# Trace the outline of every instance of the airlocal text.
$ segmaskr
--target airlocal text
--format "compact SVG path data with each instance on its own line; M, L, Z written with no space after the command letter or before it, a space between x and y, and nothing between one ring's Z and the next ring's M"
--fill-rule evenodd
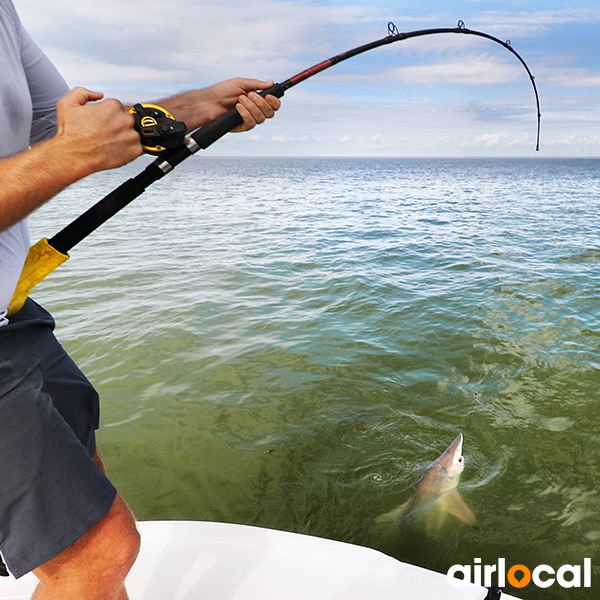
M579 565L564 565L556 570L548 565L539 565L532 570L526 566L521 564L513 565L507 571L505 558L498 559L498 563L493 565L482 565L480 558L474 558L474 565L454 565L447 571L447 577L451 586L457 588L467 587L471 585L489 587L497 584L501 589L507 583L516 588L523 588L532 583L540 588L547 588L556 583L564 588L591 587L591 558L586 558L583 562L583 568Z

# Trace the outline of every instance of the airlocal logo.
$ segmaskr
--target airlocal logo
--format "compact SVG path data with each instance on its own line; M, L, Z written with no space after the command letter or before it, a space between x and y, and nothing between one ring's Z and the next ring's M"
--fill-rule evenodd
M467 587L471 585L490 587L492 583L492 576L496 574L497 584L501 589L507 583L516 588L524 588L532 582L539 588L548 588L556 582L563 588L584 587L591 588L591 558L585 558L583 564L583 586L582 582L582 569L580 565L563 565L556 571L548 565L540 565L531 570L527 566L519 564L511 566L506 572L506 562L504 558L499 559L497 565L482 565L480 558L475 558L473 567L469 565L454 565L447 571L447 577L451 586L457 588ZM456 576L462 574L461 578Z

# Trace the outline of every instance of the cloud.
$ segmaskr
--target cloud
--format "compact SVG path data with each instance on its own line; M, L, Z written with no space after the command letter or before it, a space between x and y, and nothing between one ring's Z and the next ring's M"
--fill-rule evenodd
M235 75L254 76L279 79L286 78L320 60L384 35L388 13L381 7L350 2L331 5L311 0L264 0L257 4L230 0L219 1L173 0L167 5L160 0L104 0L98 3L87 0L54 0L48 3L37 0L18 0L18 8L26 25L73 85L93 79L103 84L111 80L188 85L203 84ZM368 65L383 64L397 52L424 57L429 61L436 55L454 56L455 60L431 65L408 67L397 73L405 83L417 82L420 70L426 81L438 82L446 69L445 80L455 77L473 82L481 77L486 81L493 77L491 71L503 70L494 76L505 81L508 72L501 60L489 61L487 56L477 50L489 41L466 36L431 36L425 44L420 40L408 40L395 45L392 53L379 50ZM596 13L568 10L537 13L480 12L473 24L513 31L512 26L528 26L528 36L534 23L546 25L588 16ZM395 19L399 26L414 25L414 21L438 25L447 17L439 14L426 14L417 18L403 17ZM469 64L459 61L463 52L475 53Z
M421 64L394 68L389 70L389 76L391 80L397 80L407 84L452 84L485 85L506 83L521 79L523 75L522 67L518 64L509 64L487 54L472 54L466 57L458 57L451 61L441 61L429 64Z
M549 85L572 88L581 87L600 87L600 73L584 68L559 68L553 69L544 69L544 82Z
M101 2L62 0L45 3L34 0L20 0L18 7L26 26L60 68L68 70L72 77L89 78L91 65L93 75L107 80L116 68L118 76L123 76L123 68L141 69L141 73L133 74L134 80L141 80L143 73L154 74L156 78L168 81L178 78L184 83L214 81L235 74L258 72L261 77L268 73L293 75L294 68L309 66L297 61L305 57L325 58L335 43L342 41L342 30L351 37L358 33L356 23L360 22L363 27L373 19L376 11L370 11L368 5L339 5L334 8L307 0L297 1L264 0L259 3L247 3L231 0L201 2L197 0L172 0L169 4L156 0L105 0Z
M592 149L595 153L600 145L600 132L595 132L583 135L579 134L562 134L548 142L548 146L555 148L562 148L564 149L573 147L578 148L586 147Z
M520 146L518 147L531 146L531 138L525 134L516 135L505 132L497 132L495 133L487 133L472 139L462 142L460 146L473 147L482 147L487 148L495 146L511 147Z
M282 80L320 60L384 34L385 8L350 2L331 5L311 0L264 0L259 3L243 3L238 0L172 0L168 5L158 0L105 0L98 2L87 0L16 0L19 11L26 25L72 85L122 87L129 84L135 89L163 87L175 90L205 85L232 76L240 75ZM341 70L359 80L359 64L365 65L364 78L408 84L493 84L518 80L520 67L511 56L502 57L503 49L487 50L491 42L470 36L430 36L425 44L422 40L407 40L394 45L391 51L381 49ZM485 11L473 15L473 27L513 35L517 26L530 38L537 28L583 21L600 21L600 10L566 9L533 12ZM598 85L600 74L575 67L547 72L550 85ZM424 14L419 17L420 23L433 22L439 24L444 15ZM403 54L412 64L391 68L390 64L398 64L397 53ZM399 26L412 24L416 17L404 17L396 20Z
M580 23L600 23L600 10L593 8L568 8L560 10L528 11L511 12L507 11L484 11L477 14L474 19L475 26L485 28L485 32L500 35L518 36L524 38L529 38L556 26Z

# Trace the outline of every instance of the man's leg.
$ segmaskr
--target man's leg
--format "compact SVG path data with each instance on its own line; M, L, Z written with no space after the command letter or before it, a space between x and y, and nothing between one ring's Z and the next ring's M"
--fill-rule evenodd
M40 583L31 600L128 600L124 587L124 580L136 559L139 549L140 540L133 515L121 497L117 495L109 512L84 535L73 544L53 559L33 571L40 580ZM104 472L104 466L97 452L93 457Z
M30 299L9 324L0 328L0 495L0 535L3 557L10 571L18 577L32 570L41 580L33 598L61 600L126 600L123 582L136 557L139 547L139 539L133 516L106 476L100 458L95 455L95 430L98 426L99 400L97 392L58 343L52 332L54 322L51 316Z

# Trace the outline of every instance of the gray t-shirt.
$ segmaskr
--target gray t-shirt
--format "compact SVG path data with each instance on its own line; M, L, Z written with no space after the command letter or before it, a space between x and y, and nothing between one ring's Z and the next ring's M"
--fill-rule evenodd
M0 158L4 158L25 150L32 144L53 136L56 130L56 102L70 90L64 80L49 60L33 41L22 25L11 0L0 0ZM29 246L29 236L26 221L24 220L0 233L0 326L6 325L6 310L14 292Z

